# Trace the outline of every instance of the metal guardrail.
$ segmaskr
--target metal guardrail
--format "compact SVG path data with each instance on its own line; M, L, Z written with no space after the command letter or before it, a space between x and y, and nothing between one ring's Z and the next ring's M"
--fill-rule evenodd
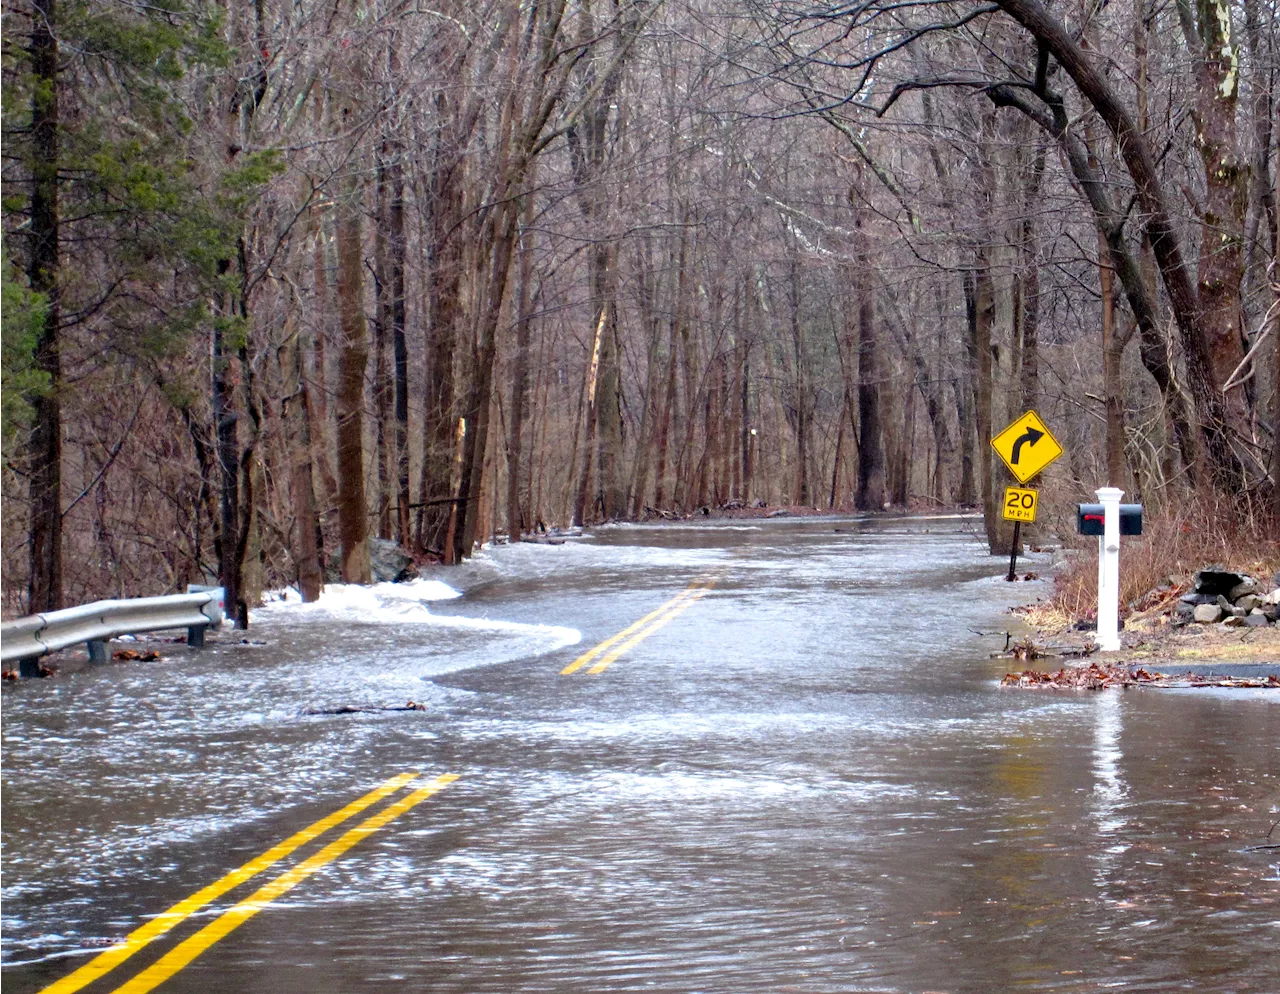
M146 598L104 600L81 606L35 615L0 625L0 662L22 661L23 676L36 667L25 662L77 643L87 643L91 660L105 661L105 640L119 636L186 627L188 631L188 645L201 647L205 629L212 625L220 625L224 616L222 588L206 588L197 592Z

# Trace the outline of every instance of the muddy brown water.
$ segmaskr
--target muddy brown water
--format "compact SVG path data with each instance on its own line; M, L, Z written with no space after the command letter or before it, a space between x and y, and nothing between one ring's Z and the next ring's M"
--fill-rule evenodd
M402 770L461 778L320 870L163 983L159 990L215 992L854 991L1280 991L1280 850L1260 848L1280 813L1280 696L1268 691L1029 692L997 686L1008 665L987 656L1004 642L1008 604L1044 588L1003 583L1004 562L984 555L972 521L810 519L607 528L561 546L497 548L445 578L464 595L422 603L435 586L339 593L321 608L273 607L257 615L250 636L267 644L172 650L166 662L115 664L3 690L3 990L36 992L182 898ZM559 673L577 655L709 576L713 589L598 675ZM87 989L110 992L288 864L231 893ZM426 711L306 715L305 709L403 704L412 699Z

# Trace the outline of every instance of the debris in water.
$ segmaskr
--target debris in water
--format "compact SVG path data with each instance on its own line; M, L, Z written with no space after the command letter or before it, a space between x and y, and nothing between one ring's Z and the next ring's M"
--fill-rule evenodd
M1015 643L1011 642L1012 638L1011 633L1006 633L1006 648L1001 652L992 654L994 658L1011 658L1023 661L1030 661L1047 657L1054 654L1038 646L1029 637Z
M1092 663L1082 667L1065 667L1053 672L1026 670L1019 673L1008 673L1001 680L1002 686L1038 689L1075 689L1100 690L1112 687L1149 686L1164 687L1218 687L1247 689L1280 688L1280 676L1242 677L1191 673L1172 675L1139 667L1133 670L1117 665Z
M142 651L131 649L126 649L113 652L112 656L113 660L124 661L157 661L162 659L161 654L156 650Z
M409 700L405 706L364 706L342 705L335 708L319 709L305 709L302 714L311 716L320 715L342 715L360 713L398 712L413 711L428 711L426 705Z

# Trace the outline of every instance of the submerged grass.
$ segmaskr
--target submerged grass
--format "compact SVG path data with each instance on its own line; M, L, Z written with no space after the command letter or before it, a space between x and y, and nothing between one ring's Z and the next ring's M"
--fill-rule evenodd
M1145 509L1143 536L1122 539L1121 568L1121 614L1151 607L1156 587L1186 588L1197 571L1212 565L1249 574L1269 583L1280 565L1280 540L1268 520L1219 497L1201 496L1180 503ZM1068 618L1092 617L1096 612L1098 542L1092 537L1069 535L1066 545L1078 552L1057 574L1052 597L1041 608L1047 622Z

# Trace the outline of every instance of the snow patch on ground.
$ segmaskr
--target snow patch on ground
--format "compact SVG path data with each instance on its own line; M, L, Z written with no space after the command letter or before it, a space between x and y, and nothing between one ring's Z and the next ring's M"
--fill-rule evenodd
M367 586L341 583L328 584L323 588L319 601L304 606L299 591L293 586L265 594L267 605L255 610L254 614L274 612L283 606L297 606L334 612L363 609L371 605L397 601L416 603L455 599L462 596L461 592L440 580L419 579L401 583L384 582Z

